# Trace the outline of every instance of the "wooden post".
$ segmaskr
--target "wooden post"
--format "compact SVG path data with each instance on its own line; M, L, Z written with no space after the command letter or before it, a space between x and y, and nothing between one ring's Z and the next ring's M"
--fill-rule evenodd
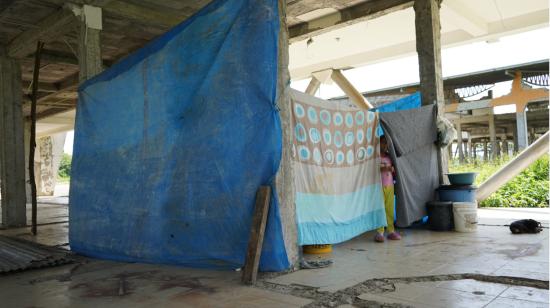
M314 96L321 84L321 83L318 79L313 76L304 93Z
M253 284L256 282L264 236L270 202L271 192L271 186L261 186L257 192L254 212L252 218L251 230L250 235L246 257L245 264L243 268L242 281L246 284Z
M332 79L342 90L350 99L353 102L360 108L368 110L374 107L364 98L364 97L349 81L342 73L340 70L333 70L331 77Z
M418 55L420 82L420 88L422 105L436 104L437 108L437 115L441 117L445 117L445 107L441 60L441 35L440 16L439 12L440 8L440 0L415 0L413 5L415 13L416 47ZM446 174L448 170L448 160L445 152L438 148L438 156L439 178L440 183L447 183Z
M461 124L460 120L456 122L457 138L457 143L459 158L459 162L462 163L464 162L463 142L462 135L462 131Z
M0 46L0 189L2 196L1 202L2 218L2 223L3 227L17 227L26 225L26 199L24 141L22 105L22 78L19 63L14 59L7 56L7 52L4 46Z
M45 43L38 41L35 53L35 60L33 74L32 88L31 111L30 143L29 152L29 164L28 166L31 191L32 213L32 224L31 231L33 235L37 235L37 192L34 168L34 160L36 144L36 111L38 86L39 82L40 60L42 49Z

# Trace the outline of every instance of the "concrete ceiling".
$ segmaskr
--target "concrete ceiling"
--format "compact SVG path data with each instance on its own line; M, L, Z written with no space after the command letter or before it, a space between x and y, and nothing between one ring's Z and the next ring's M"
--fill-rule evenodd
M377 18L359 22L317 35L311 35L299 41L293 42L290 47L290 67L291 77L296 80L310 77L312 72L330 68L350 68L410 55L415 53L415 37L414 12L412 8L406 8ZM520 1L500 0L444 0L441 7L442 47L447 47L470 43L475 41L492 40L507 35L547 26L549 21L548 0L524 0Z

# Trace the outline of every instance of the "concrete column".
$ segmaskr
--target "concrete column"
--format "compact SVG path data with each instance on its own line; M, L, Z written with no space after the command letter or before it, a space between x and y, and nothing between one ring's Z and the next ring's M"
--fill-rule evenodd
M516 105L516 115L517 137L517 153L527 148L528 144L527 120L526 111L526 106Z
M470 137L469 142L469 157L473 159L475 158L475 145L472 141Z
M82 82L100 73L103 69L101 53L101 45L100 34L102 27L102 12L101 8L85 5L82 8L82 12L80 21L79 44L78 48L79 64L79 80Z
M462 163L464 162L463 142L462 136L462 132L461 125L460 121L456 123L457 137L457 143L459 158L459 162Z
M500 139L496 139L495 148L495 157L501 157L501 150Z
M512 132L513 134L513 151L514 153L518 153L518 138L517 129L517 125L514 125Z
M495 127L494 116L492 108L491 107L491 111L489 113L489 131L491 147L491 151L490 158L491 160L495 158L496 156L496 131Z
M24 134L23 129L22 98L22 80L20 67L17 61L6 56L6 52L4 47L0 45L0 184L2 216L2 226L7 227L26 226L26 203L25 180Z
M506 136L504 136L500 139L502 139L502 151L504 156L508 156L509 154L509 148L508 141Z
M38 172L35 172L36 176L37 194L40 196L52 196L54 193L59 166L62 156L66 133L61 133L50 136L43 137L37 140L37 144Z
M288 36L286 20L286 0L279 0L280 21L279 38L278 64L277 102L281 119L283 135L283 142L282 157L278 172L275 179L275 183L277 191L284 239L286 251L288 255L290 263L297 267L298 265L300 250L298 245L296 221L295 193L294 170L292 158L292 138L294 131L291 124L291 115L292 109L289 95L290 75L288 69L289 58L288 49Z
M423 105L437 104L437 115L441 117L445 117L445 106L441 59L441 44L440 1L436 0L415 0L413 5L415 13L416 49L418 54L421 100ZM448 171L448 159L445 151L442 151L438 146L438 157L439 177L440 183L447 183L448 181L445 175Z
M487 161L488 159L488 144L486 140L483 140L483 157L484 161Z
M472 144L472 156L474 160L477 158L477 145L474 141Z

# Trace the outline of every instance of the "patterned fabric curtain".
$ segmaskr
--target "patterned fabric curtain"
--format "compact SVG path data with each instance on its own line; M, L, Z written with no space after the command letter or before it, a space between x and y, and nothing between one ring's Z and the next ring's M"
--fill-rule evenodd
M379 122L378 113L338 105L293 90L292 95L292 124L294 128L293 151L295 175L297 219L300 245L317 244L332 244L345 241L367 231L386 225L380 176L379 135L377 128Z

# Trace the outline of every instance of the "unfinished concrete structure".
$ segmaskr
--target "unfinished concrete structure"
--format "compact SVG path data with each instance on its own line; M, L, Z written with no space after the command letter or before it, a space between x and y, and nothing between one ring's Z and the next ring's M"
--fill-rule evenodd
M0 12L3 22L0 39L6 51L2 55L2 89L12 89L2 92L2 128L6 127L0 135L2 155L2 193L3 225L8 226L24 225L25 204L23 143L16 140L23 140L24 130L23 119L28 113L28 103L22 103L24 84L28 85L32 63L30 59L36 39L47 42L44 59L48 64L41 70L42 76L40 87L42 93L39 103L39 117L45 120L50 116L66 112L77 105L75 92L78 82L88 79L148 41L194 13L210 1L192 1L181 3L170 1L141 2L131 1L81 1L68 5L61 1L49 0L36 3L13 1ZM331 29L404 9L415 8L417 38L416 45L421 65L422 94L425 104L444 104L443 93L443 84L441 79L439 2L433 0L393 1L333 1L329 3L318 1L291 1L286 8L290 41L303 39L301 43L307 44L308 37L327 32ZM283 149L283 163L279 173L277 186L281 201L281 210L287 212L285 232L292 244L293 205L292 200L292 168L288 165L289 147ZM490 27L461 16L462 25L468 25L468 33L489 33ZM524 13L523 19L538 25L547 22L547 18L528 18L541 15L536 11ZM289 128L284 124L289 111L282 109L281 116L283 121L284 139L288 142ZM280 80L279 100L287 100L283 90L288 83L284 76ZM281 56L281 77L286 75L286 54ZM323 64L322 69L330 68L339 69L348 67ZM281 46L288 44L285 36L281 35ZM288 253L296 260L297 250ZM319 9L327 9L329 14L316 12ZM17 64L21 62L22 74ZM39 8L32 10L35 5Z

